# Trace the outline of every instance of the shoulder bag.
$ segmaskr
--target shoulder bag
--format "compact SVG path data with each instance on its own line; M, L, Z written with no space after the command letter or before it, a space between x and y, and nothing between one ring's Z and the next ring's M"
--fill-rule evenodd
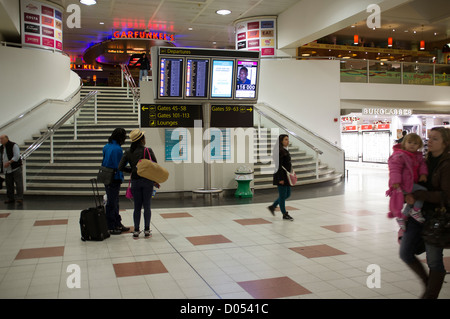
M425 242L429 244L437 247L446 248L450 248L450 208L443 192L442 191L441 205L433 210L432 209L424 210L423 213L426 219L424 223L422 232L422 236Z
M115 173L116 175L116 171L115 169L102 166L99 169L97 176L97 180L99 183L103 183L104 185L108 185L112 183L114 179Z
M157 163L153 162L150 155L148 148L145 148L144 153L144 158L140 160L136 166L137 168L137 174L141 177L148 179L155 182L159 184L163 183L167 180L169 176L169 172L164 168ZM149 159L145 159L145 155L147 152Z
M282 166L282 167L285 171L287 175L290 186L295 186L295 185L297 182L297 177L295 171L292 169L290 173L287 169Z

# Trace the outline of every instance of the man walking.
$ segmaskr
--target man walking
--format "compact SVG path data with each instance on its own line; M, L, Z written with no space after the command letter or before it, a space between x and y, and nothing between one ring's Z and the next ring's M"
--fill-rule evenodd
M0 142L1 143L0 150L0 163L1 173L5 172L5 177L7 193L7 200L4 202L7 204L16 202L22 205L23 201L23 184L22 165L22 161L20 157L20 151L19 146L15 143L9 140L8 135L0 135ZM14 196L14 184L16 189L16 199Z

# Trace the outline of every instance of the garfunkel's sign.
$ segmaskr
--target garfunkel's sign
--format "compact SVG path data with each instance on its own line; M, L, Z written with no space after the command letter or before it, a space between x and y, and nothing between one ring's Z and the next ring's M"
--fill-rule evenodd
M378 115L397 116L410 116L414 113L412 109L394 108L363 108L362 110L362 114L365 115Z
M142 31L134 30L135 31L129 30L131 31L114 31L113 34L113 38L118 39L122 38L133 39L146 39L161 40L165 41L172 42L175 40L175 35L170 33L153 31L151 32Z

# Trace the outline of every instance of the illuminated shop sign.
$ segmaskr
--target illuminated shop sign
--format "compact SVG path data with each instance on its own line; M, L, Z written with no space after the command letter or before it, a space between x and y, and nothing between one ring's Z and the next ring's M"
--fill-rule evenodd
M163 32L155 32L135 31L114 31L113 34L113 38L117 38L118 39L122 38L135 39L147 39L162 40L172 42L175 40L174 37L176 35L172 34Z
M70 65L70 69L79 70L87 70L98 71L102 71L102 69L101 67L97 67L93 65L89 64L79 64L71 63Z
M392 108L363 108L362 110L362 114L365 115L379 115L398 116L411 116L413 113L412 109Z

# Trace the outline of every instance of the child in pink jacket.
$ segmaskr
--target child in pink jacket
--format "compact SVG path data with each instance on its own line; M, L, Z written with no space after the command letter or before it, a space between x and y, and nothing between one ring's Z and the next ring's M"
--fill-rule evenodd
M405 227L405 217L410 216L422 224L424 220L421 210L423 203L422 201L416 201L414 205L410 205L406 204L402 212L403 201L399 202L395 200L394 193L400 190L405 194L411 193L418 190L426 190L426 188L417 183L427 181L428 170L422 152L417 151L424 146L422 140L416 133L411 133L405 136L401 144L398 144L393 147L394 151L388 160L389 172L389 186L390 188L388 192L391 196L390 211L388 215L391 219L395 216L399 225L404 231Z

